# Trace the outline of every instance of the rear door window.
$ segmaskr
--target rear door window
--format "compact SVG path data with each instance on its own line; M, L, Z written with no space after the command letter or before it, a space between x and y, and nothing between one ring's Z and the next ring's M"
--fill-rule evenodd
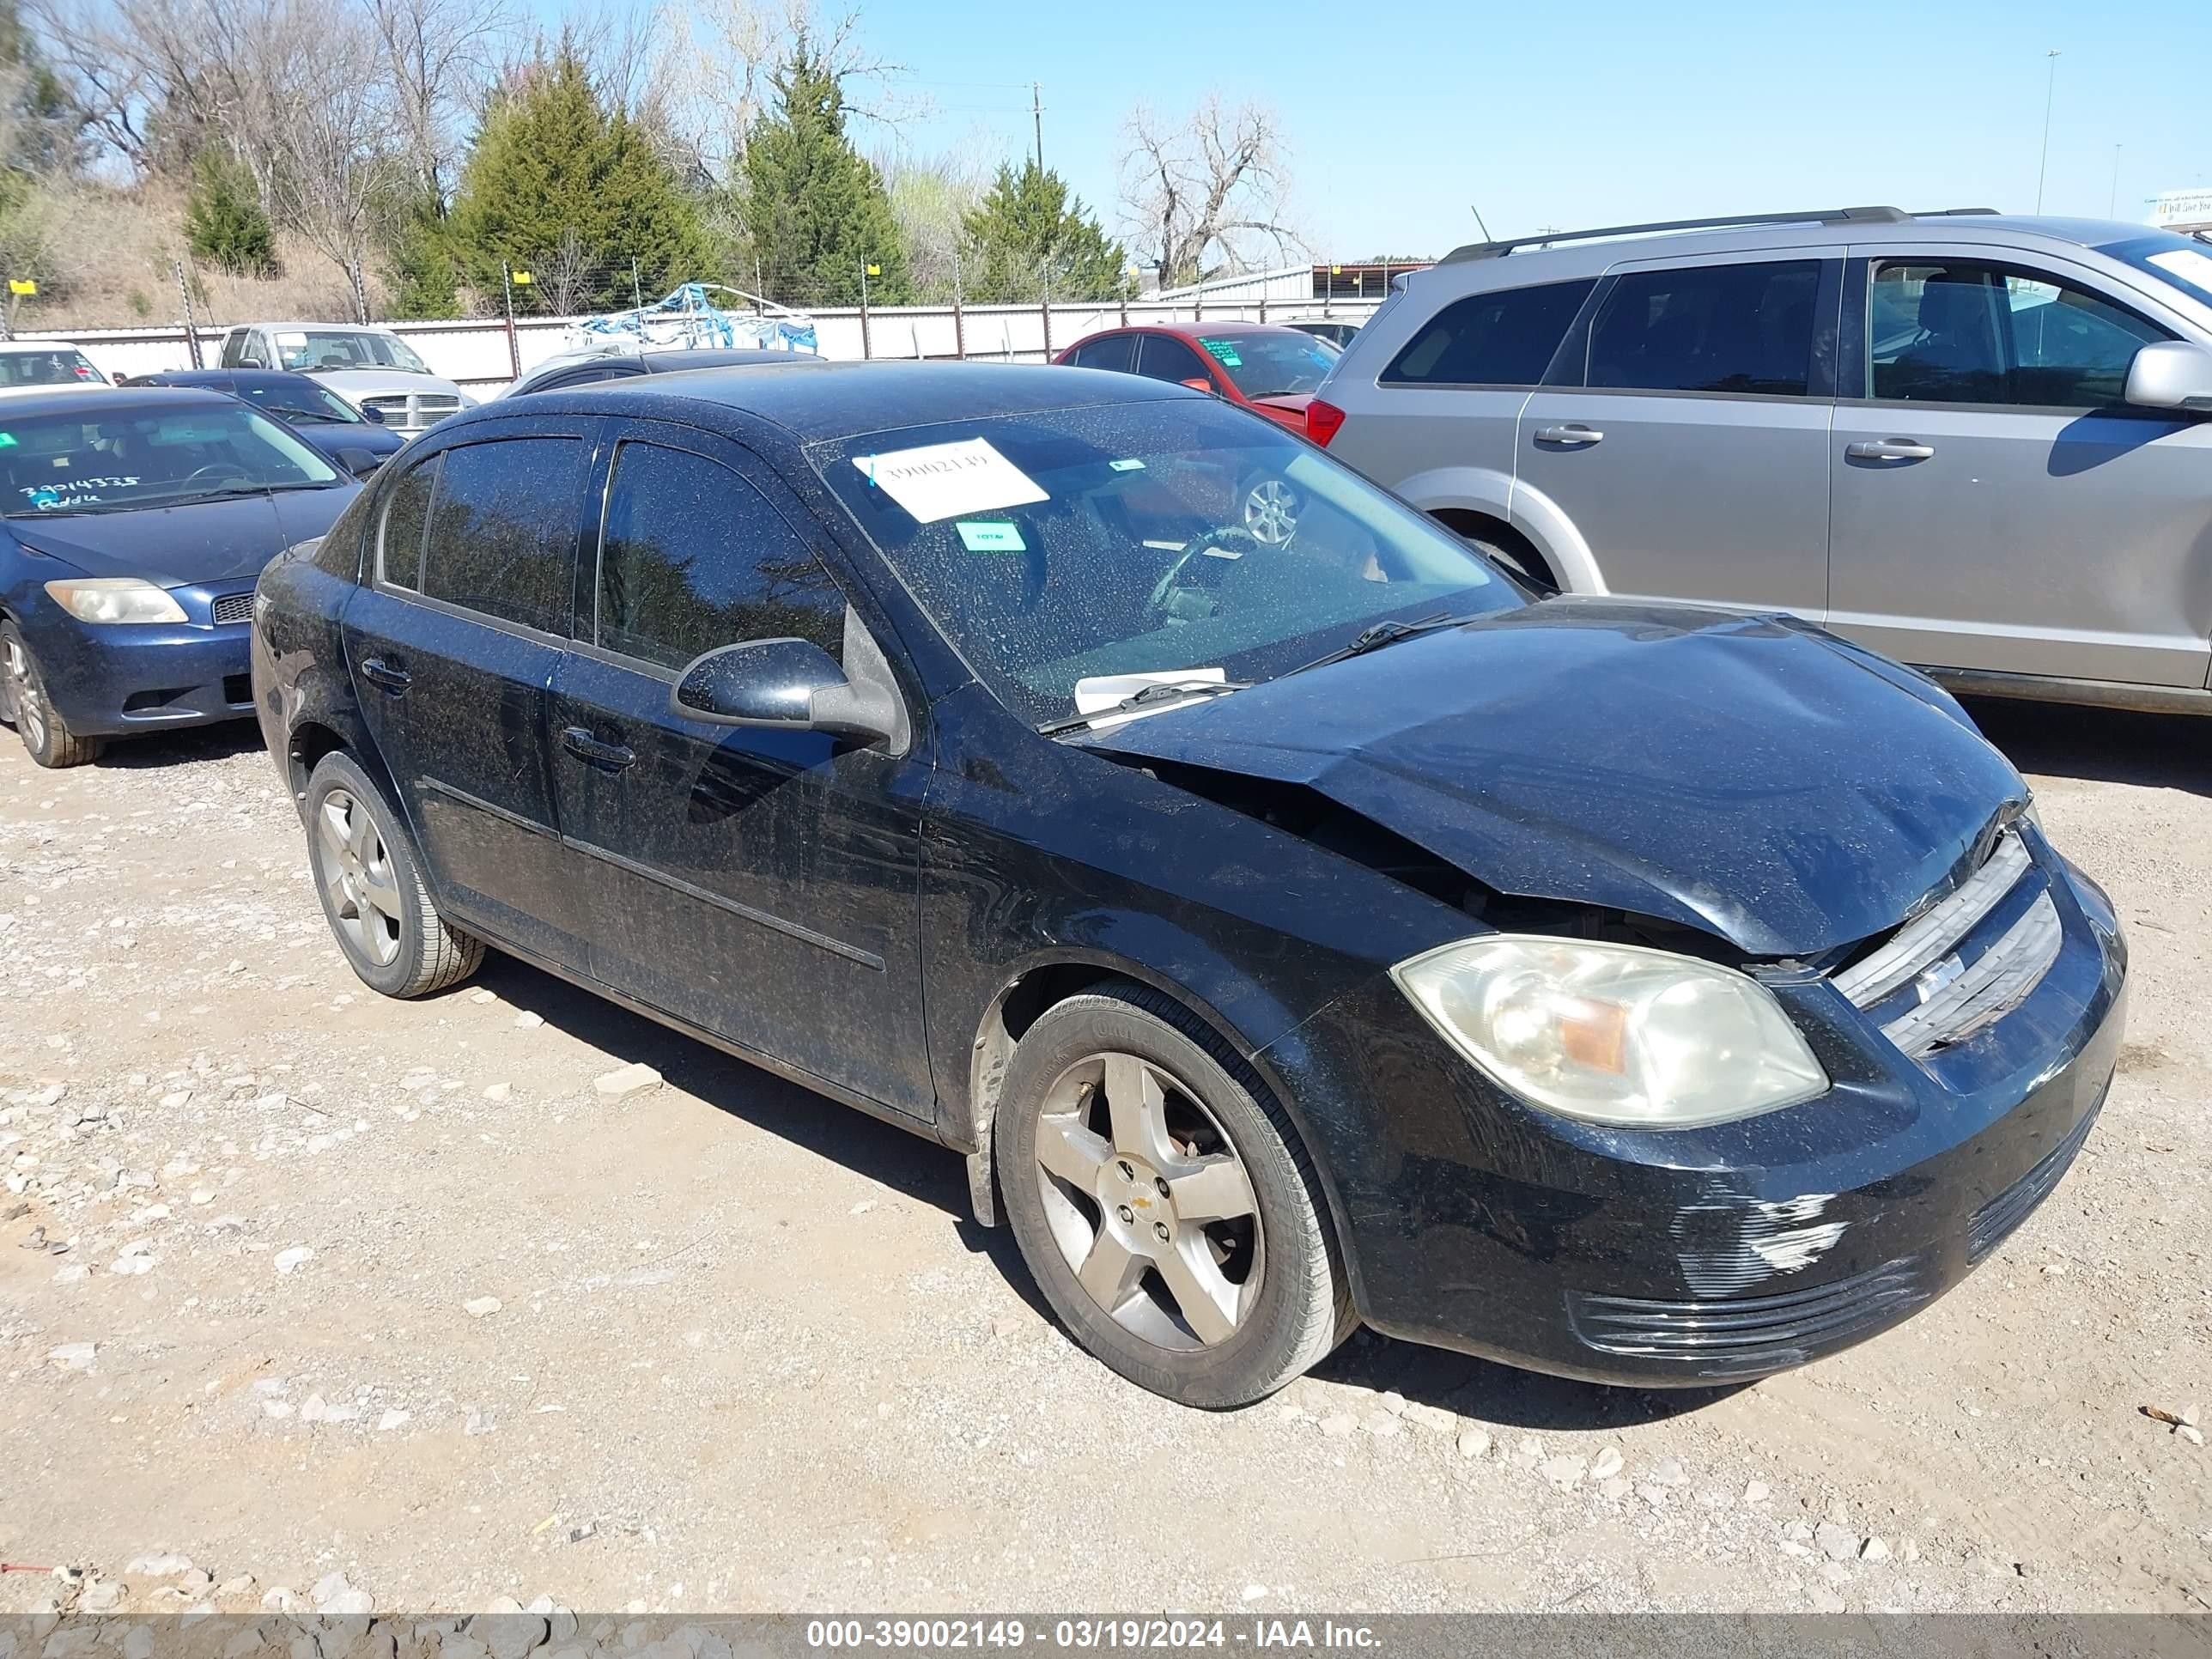
M1802 397L1808 393L1821 270L1819 260L1747 263L1623 273L1617 280L1592 328L1586 384L1592 388L1692 392Z
M1596 283L1595 278L1479 294L1449 303L1419 330L1379 377L1383 384L1534 386L1541 383L1554 353Z
M580 440L562 437L520 437L465 445L444 452L430 512L420 589L428 597L543 632L566 634L572 608L574 561L586 449Z
M1076 356L1075 366L1124 373L1134 373L1138 337L1131 334L1113 334L1091 342L1079 348Z
M708 650L749 640L788 637L807 639L837 657L842 650L846 599L828 573L765 497L735 471L702 455L647 442L626 441L617 449L609 488L597 578L596 642L602 648L678 671Z
M1877 399L2091 410L2120 404L2134 356L2142 345L2173 337L2165 329L2106 299L2046 273L1969 261L1902 262L1880 264L1869 287L1869 339L1870 395Z

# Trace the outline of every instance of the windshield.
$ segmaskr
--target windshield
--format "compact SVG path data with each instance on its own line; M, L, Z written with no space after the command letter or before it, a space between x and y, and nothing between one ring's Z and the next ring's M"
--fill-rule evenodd
M106 384L105 377L79 350L66 347L0 350L0 386L86 383Z
M809 458L951 642L1011 710L1035 726L1071 716L1079 680L1207 668L1231 683L1263 681L1347 643L1376 621L1514 609L1519 595L1457 538L1273 424L1214 402L1171 400L960 421L813 445Z
M214 405L161 411L138 410L99 416L52 414L11 419L0 410L0 487L9 518L167 507L250 490L325 487L340 482L338 472L282 425L241 405Z
M332 330L325 331L277 331L275 338L283 368L289 370L331 370L386 368L424 374L430 373L418 356L398 337L372 331Z
M1316 390L1341 352L1334 343L1295 331L1280 333L1202 335L1200 342L1246 398L1310 392Z
M237 386L237 394L281 418L300 423L364 423L362 417L344 401L325 389L308 381L292 385L249 384Z
M2200 305L2212 305L2212 246L2200 240L2164 231L2151 231L2136 238L2103 246L2098 250L2177 287Z

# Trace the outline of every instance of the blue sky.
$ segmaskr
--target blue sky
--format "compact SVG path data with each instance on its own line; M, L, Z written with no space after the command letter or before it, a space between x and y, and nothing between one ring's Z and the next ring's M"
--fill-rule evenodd
M1276 107L1292 151L1295 220L1319 255L1440 252L1476 234L1468 204L1477 204L1493 234L1713 213L1850 204L2035 206L2049 48L2059 48L2045 210L2102 216L2115 191L2121 216L2140 217L2155 191L2212 183L2212 4L2206 0L1939 1L1912 6L1807 6L1792 0L1481 6L1446 0L1392 0L1387 4L1046 5L1033 0L862 0L861 30L870 45L911 70L902 91L936 104L936 113L903 124L894 141L920 150L1027 151L1030 81L1043 83L1045 155L1112 226L1121 120L1139 97L1163 112L1187 110L1210 89Z

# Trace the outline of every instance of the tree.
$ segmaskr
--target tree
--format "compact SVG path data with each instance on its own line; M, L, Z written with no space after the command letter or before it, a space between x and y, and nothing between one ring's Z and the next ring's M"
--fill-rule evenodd
M1106 300L1124 292L1126 257L1121 245L1109 240L1060 176L1030 160L1017 172L1002 163L991 188L963 222L969 262L964 275L967 295L981 302L1036 299L1042 291L1054 299Z
M416 195L393 207L386 235L389 251L386 272L391 287L391 313L404 319L451 319L463 314L450 227L442 203L427 195Z
M803 30L773 80L779 107L757 119L744 149L741 218L777 301L801 305L848 305L860 299L864 266L873 264L878 271L865 277L869 298L880 304L902 304L911 300L911 281L888 193L878 167L855 151L846 135L842 76Z
M1273 111L1250 102L1229 110L1212 94L1187 120L1167 125L1140 104L1127 119L1121 176L1121 204L1134 240L1152 264L1162 288L1192 284L1225 270L1248 269L1256 251L1267 247L1279 259L1300 247L1300 240L1284 221L1287 157Z
M912 284L918 300L938 301L951 297L962 275L965 219L983 197L988 171L958 154L921 160L895 154L877 161L885 184Z
M263 276L276 275L278 266L272 226L255 191L252 178L233 158L212 149L200 157L184 219L187 244L193 256L233 275Z
M633 292L632 260L637 261L638 282L657 292L701 275L708 252L698 216L672 171L636 124L599 96L580 56L565 40L550 58L542 57L495 98L462 173L453 215L453 244L461 268L477 289L496 293L507 267L563 272L563 301L584 309L605 310L629 306ZM538 302L545 306L557 297L549 291Z

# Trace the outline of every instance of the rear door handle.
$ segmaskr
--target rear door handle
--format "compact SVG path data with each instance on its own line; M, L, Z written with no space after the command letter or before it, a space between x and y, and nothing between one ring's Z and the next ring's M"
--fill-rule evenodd
M380 658L373 657L361 663L361 674L373 683L394 694L404 692L411 684L411 676L403 669L388 663Z
M1604 432L1577 423L1541 428L1535 434L1535 441L1540 444L1579 447L1593 446L1602 441Z
M628 746L600 740L586 728L573 726L564 729L562 738L563 745L573 754L589 763L615 770L623 769L634 763L636 758L635 751Z
M1856 441L1847 445L1845 453L1848 458L1859 460L1914 462L1931 459L1936 452L1932 446L1908 439Z

